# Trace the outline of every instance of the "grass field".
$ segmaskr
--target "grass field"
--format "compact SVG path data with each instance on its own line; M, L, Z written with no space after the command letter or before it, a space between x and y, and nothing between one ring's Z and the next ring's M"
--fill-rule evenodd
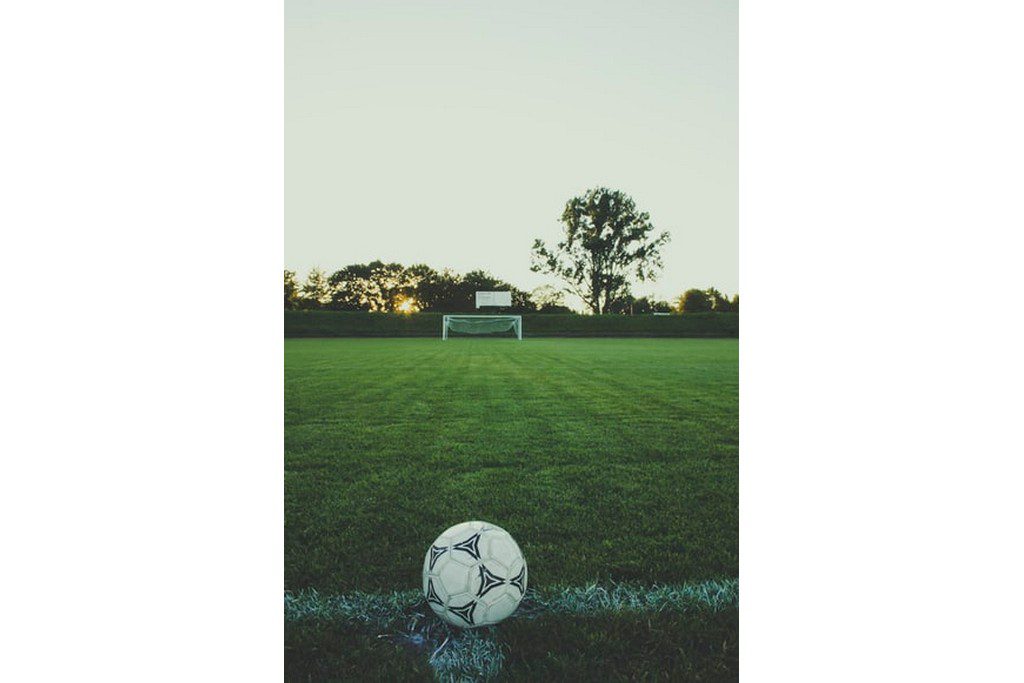
M286 339L285 344L285 495L286 669L288 680L412 680L493 674L508 680L582 679L729 680L737 677L738 473L738 343L731 339L461 339L442 342L437 339ZM503 526L516 538L529 562L531 589L519 614L489 631L453 635L426 614L417 597L423 554L436 535L453 523L479 518ZM376 604L376 611L337 607Z

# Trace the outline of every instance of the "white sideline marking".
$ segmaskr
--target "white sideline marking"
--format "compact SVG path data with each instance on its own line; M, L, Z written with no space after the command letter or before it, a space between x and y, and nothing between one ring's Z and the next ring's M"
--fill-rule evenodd
M478 680L494 678L500 671L505 657L491 634L493 628L458 630L447 626L426 607L422 593L416 590L384 594L356 593L328 596L311 589L296 594L285 592L285 622L310 619L364 624L368 630L393 631L382 635L398 642L415 643L431 652L429 661L440 681ZM591 584L581 587L543 587L538 590L530 589L519 608L509 619L532 619L547 614L595 615L625 612L679 612L694 609L722 610L738 606L738 579L704 581L699 583L642 585L625 583Z

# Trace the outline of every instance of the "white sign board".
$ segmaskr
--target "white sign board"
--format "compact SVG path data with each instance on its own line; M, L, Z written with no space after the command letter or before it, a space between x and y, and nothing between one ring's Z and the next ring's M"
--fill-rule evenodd
M496 307L511 307L512 303L511 291L476 291L476 308L487 307L485 306Z

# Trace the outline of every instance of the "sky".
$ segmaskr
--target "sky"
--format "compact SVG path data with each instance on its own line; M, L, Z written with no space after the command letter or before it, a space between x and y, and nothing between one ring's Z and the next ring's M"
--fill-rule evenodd
M285 0L285 266L303 277L313 265L331 272L346 265L379 259L465 271L481 268L525 290L558 281L530 271L530 248L535 237L554 243L561 233L558 219L568 198L601 185L627 192L673 240L663 251L665 267L657 282L635 284L633 293L670 300L688 288L713 286L730 296L738 291L737 200L737 10L736 0L678 0L671 2L424 0Z

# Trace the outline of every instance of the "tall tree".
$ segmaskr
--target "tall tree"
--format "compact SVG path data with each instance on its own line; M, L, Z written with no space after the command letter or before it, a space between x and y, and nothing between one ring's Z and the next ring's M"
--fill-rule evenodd
M323 271L315 266L309 273L306 280L301 289L301 294L303 301L303 306L311 308L321 308L326 306L331 300L331 287Z
M654 280L662 264L660 249L671 239L667 231L655 236L649 214L638 210L632 198L620 191L598 187L568 201L561 216L564 235L554 248L548 248L542 239L536 239L532 248L532 271L558 276L566 285L566 290L580 297L593 313L600 314L613 302L627 294L631 277L641 281Z
M297 308L299 304L299 288L296 279L296 272L284 269L284 309L291 309Z

